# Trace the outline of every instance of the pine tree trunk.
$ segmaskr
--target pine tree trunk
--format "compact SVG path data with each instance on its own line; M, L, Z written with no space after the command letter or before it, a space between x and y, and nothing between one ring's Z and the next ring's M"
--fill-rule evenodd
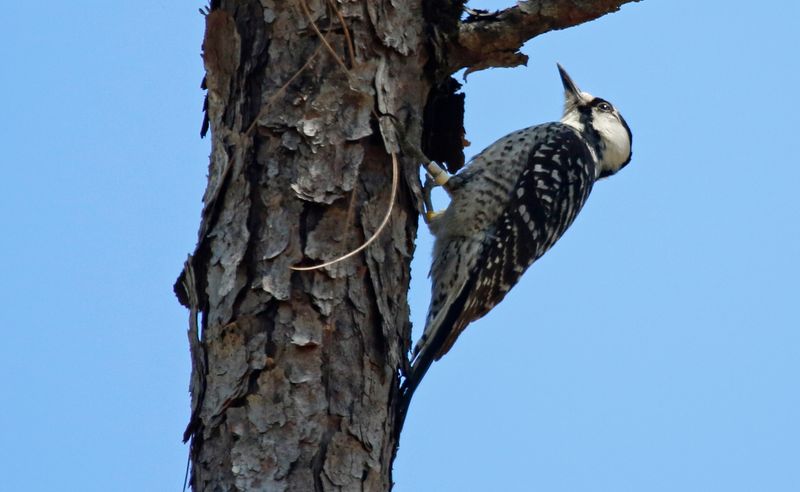
M452 172L463 164L463 96L452 96L459 86L449 75L456 70L518 65L526 60L517 50L526 39L546 31L590 20L632 0L578 0L568 3L544 0L510 8L501 14L459 23L462 2L441 0L211 0L202 50L208 90L204 131L211 129L212 150L197 249L189 258L175 287L179 300L191 310L189 335L192 358L192 416L184 437L191 440L191 487L197 491L255 491L390 490L392 465L402 424L397 418L398 380L410 343L409 309L406 296L420 206L419 162L401 155L399 142L417 143L433 159L447 162ZM289 266L320 263L344 255L373 235L390 205L393 154L399 161L398 191L387 227L365 251L333 266L313 271L292 271Z
M397 445L393 407L396 396L398 372L408 349L410 329L406 294L417 226L418 171L415 163L401 160L399 188L387 228L364 252L331 267L305 272L290 271L292 265L320 263L353 250L376 230L389 205L394 138L383 115L405 122L418 141L423 109L430 85L422 70L426 62L420 2L351 2L251 0L214 2L207 17L204 56L212 150L198 249L188 262L177 293L200 316L200 329L190 328L194 363L192 420L187 436L192 438L191 484L195 490L361 490L378 491L391 489L391 465Z

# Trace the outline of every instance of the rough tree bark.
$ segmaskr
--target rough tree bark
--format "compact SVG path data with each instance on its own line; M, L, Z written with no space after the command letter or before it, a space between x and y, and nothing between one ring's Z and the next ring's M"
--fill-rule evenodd
M213 0L208 8L203 53L208 94L203 132L210 127L212 149L197 248L187 261L175 287L179 300L191 310L189 335L193 366L191 383L192 415L184 437L191 440L191 485L194 490L233 491L390 490L399 430L395 412L399 379L410 344L409 310L406 298L420 206L419 162L401 155L398 139L405 139L455 170L462 165L463 99L450 75L456 70L518 65L526 60L517 50L532 36L599 17L632 0L527 1L505 11L460 22L460 1L320 0ZM399 187L387 227L363 253L328 268L305 272L291 271L291 265L312 264L335 258L358 246L375 231L389 205L393 154L400 159Z

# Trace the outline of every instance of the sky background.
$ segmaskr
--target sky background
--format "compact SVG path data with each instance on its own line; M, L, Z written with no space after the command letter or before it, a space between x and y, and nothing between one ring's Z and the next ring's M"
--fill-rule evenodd
M800 4L789 0L755 3L742 1L646 0L588 24L541 36L526 45L529 67L476 72L466 82L469 156L508 132L560 117L563 94L554 63L561 62L582 89L612 101L623 113L634 133L633 162L618 175L597 185L578 220L550 253L536 263L501 305L469 328L446 358L434 365L414 398L394 470L397 492L434 491L743 491L800 491L800 207L796 198L800 173L795 93L799 84ZM185 335L187 315L171 293L171 285L196 239L210 141L200 139L203 20L193 2L8 1L0 31L0 93L4 95L2 131L0 333L0 491L179 491L188 449L179 441L188 417L189 354ZM410 299L418 335L427 308L430 238L421 226ZM470 1L471 7L493 9L513 4L509 2Z

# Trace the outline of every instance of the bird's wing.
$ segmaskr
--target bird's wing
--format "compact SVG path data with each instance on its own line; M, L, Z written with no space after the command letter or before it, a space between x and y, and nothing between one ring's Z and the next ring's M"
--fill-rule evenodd
M405 415L411 396L433 362L448 352L460 334L470 322L484 315L502 300L528 267L557 241L572 222L587 198L595 179L594 161L584 140L572 129L559 123L535 128L535 132L546 132L550 138L540 139L534 134L534 143L509 195L494 197L505 202L502 212L474 236L450 235L436 241L432 268L433 296L424 334L415 348L410 370L402 386L403 398L401 414ZM463 199L478 201L481 196L468 194ZM476 172L471 179L483 179Z
M506 207L486 235L478 256L458 293L438 317L439 329L448 333L446 337L436 337L441 344L436 350L435 357L436 361L449 351L456 339L469 323L483 316L500 302L531 264L553 246L571 224L585 202L594 181L593 166L585 165L592 159L582 139L570 130L564 130L559 147L553 148L543 145L535 145L531 151L527 165L520 175Z

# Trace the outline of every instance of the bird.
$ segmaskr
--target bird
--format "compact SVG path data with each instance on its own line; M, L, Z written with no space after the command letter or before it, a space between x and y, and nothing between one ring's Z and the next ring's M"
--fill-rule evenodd
M433 362L446 354L469 323L485 315L500 302L531 265L551 248L573 222L585 203L596 181L613 175L629 164L632 156L632 133L620 112L609 101L580 90L562 66L557 64L564 91L564 110L560 121L533 126L513 132L499 139L477 155L457 174L450 176L432 161L426 165L429 176L448 193L451 202L443 212L427 212L428 225L435 238L430 274L432 287L431 299L423 335L415 346L401 388L401 412L403 421L412 395ZM430 188L426 186L426 203L430 211Z

